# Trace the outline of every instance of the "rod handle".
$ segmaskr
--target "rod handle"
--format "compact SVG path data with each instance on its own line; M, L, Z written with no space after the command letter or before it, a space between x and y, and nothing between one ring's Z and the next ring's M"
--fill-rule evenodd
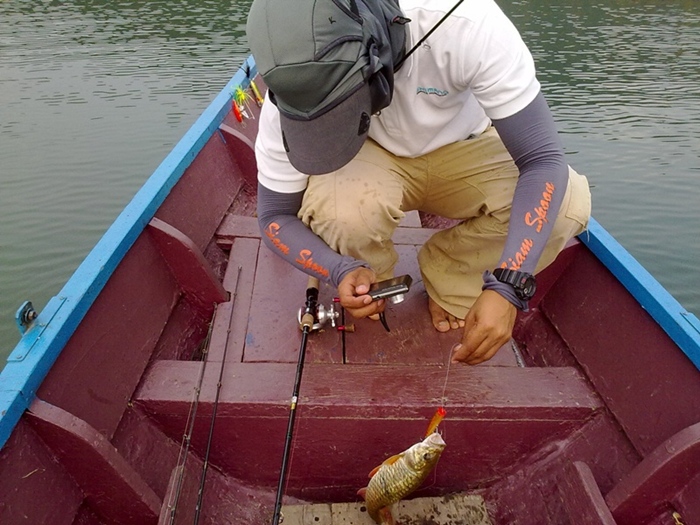
M317 303L319 291L319 279L310 275L307 282L305 311L301 319L301 325L302 331L305 327L310 331L312 330L316 320Z
M319 289L319 279L315 277L311 276L308 277L307 286L307 292L308 294L308 290L315 289L317 292Z

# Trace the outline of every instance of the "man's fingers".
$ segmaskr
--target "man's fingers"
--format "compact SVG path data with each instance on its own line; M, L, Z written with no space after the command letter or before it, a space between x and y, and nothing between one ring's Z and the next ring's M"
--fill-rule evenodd
M508 339L501 331L494 328L487 329L474 323L470 323L468 318L466 332L462 344L455 348L453 355L452 362L463 362L467 364L474 365L489 360Z

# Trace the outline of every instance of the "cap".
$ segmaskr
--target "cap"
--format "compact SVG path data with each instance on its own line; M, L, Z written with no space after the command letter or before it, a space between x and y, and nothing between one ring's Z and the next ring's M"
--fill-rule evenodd
M284 145L291 164L301 172L313 175L335 171L349 162L359 151L368 134L373 105L369 79L384 67L377 53L371 51L375 45L378 23L366 22L371 13L361 0L279 0L254 0L250 10L247 23L248 41L259 71L270 91L269 98L279 109Z

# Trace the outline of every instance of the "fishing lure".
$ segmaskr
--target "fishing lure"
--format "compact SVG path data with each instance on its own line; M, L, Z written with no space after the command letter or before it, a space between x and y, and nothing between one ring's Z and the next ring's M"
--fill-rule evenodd
M238 122L242 122L243 121L243 117L239 108L238 105L235 100L233 100L232 107L235 116Z
M439 407L436 411L431 420L429 424L426 432L425 437L427 437L431 434L436 431L439 425L446 415L446 411L443 407Z
M250 83L250 87L252 92L253 92L256 102L258 106L262 106L263 102L263 98L257 86L253 80L251 80Z
M251 97L240 85L234 89L233 93L233 97L235 101L239 106L239 107L243 108Z
M232 94L232 108L235 116L238 121L242 123L244 116L248 117L245 109L247 102L252 98L240 85L233 89Z

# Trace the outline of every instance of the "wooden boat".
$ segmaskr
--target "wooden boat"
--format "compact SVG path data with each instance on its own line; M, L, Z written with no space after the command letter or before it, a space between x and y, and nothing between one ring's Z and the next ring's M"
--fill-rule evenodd
M173 523L259 524L271 522L302 338L297 315L305 300L307 276L287 265L262 245L255 215L256 170L253 147L259 109L253 98L234 110L231 93L239 86L246 93L257 69L250 57L132 200L66 284L38 315L28 303L17 314L23 335L0 377L0 524L158 524ZM285 523L372 523L356 493L377 463L420 440L435 409L443 405L448 413L440 428L448 445L437 467L411 501L426 501L408 523L574 524L637 525L700 524L700 325L595 221L539 277L539 289L530 312L519 314L513 339L490 362L474 367L449 365L449 352L458 335L437 333L430 324L415 253L441 220L416 214L408 217L395 234L401 257L397 272L412 275L414 283L404 302L389 308L389 333L377 322L345 318L333 304L333 289L322 284L319 297L327 322L308 336L288 473L283 489Z

